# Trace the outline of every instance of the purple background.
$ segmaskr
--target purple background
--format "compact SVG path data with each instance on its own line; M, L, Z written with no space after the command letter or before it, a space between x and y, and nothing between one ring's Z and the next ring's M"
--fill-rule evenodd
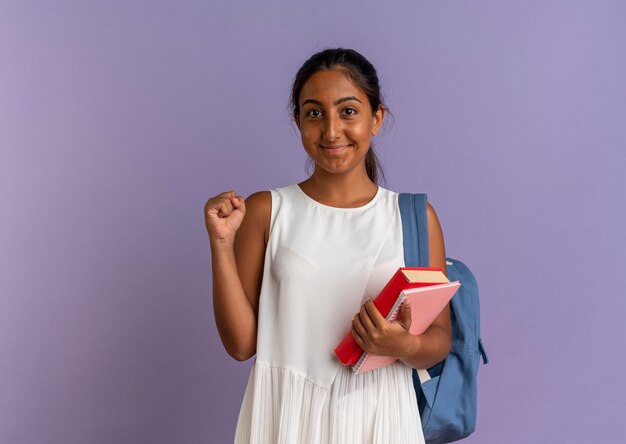
M626 163L626 3L621 1L411 2L389 6L370 1L272 2L181 1L37 2L3 0L0 7L0 440L3 444L132 443L230 443L251 362L237 363L225 354L214 324L211 297L210 253L202 212L206 199L231 188L244 195L305 179L305 155L287 109L290 82L300 64L313 52L329 46L355 47L378 68L387 101L395 116L377 145L389 179L386 187L397 191L428 192L443 225L448 256L463 259L478 275L482 306L482 335L492 362L479 371L479 430L466 443L624 442L625 346L626 226L623 167Z

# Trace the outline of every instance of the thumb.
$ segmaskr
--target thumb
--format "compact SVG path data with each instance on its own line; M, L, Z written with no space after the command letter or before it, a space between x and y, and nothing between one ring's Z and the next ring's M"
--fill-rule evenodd
M233 205L234 209L242 211L245 210L245 200L240 196L235 196L231 198L231 202Z
M412 320L411 315L411 310L410 303L406 301L402 303L400 311L399 321L406 330L409 330L410 325Z

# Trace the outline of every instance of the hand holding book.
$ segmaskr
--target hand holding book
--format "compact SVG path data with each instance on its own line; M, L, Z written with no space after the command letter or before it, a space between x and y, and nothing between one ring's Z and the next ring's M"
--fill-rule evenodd
M351 333L358 345L369 353L380 355L393 356L403 356L411 352L413 345L413 336L409 331L411 323L411 311L409 302L403 303L400 307L400 313L398 319L391 321L384 318L374 304L372 299L371 299L361 306L360 312L356 314L353 320Z
M402 267L398 269L373 302L366 302L357 316L361 325L356 329L351 329L335 349L335 353L342 363L353 366L355 372L360 373L394 363L403 353L394 354L389 351L395 348L409 345L403 325L407 325L406 317L399 323L388 322L398 319L401 304L406 300L410 301L411 317L409 332L413 335L421 335L445 307L460 285L458 281L450 282L439 268ZM372 340L370 332L374 333L373 337L375 342L383 341L386 345L378 346L387 356L365 352L353 335L353 330L366 340ZM395 336L399 344L391 345L387 342ZM387 329L391 334L381 334L380 328Z

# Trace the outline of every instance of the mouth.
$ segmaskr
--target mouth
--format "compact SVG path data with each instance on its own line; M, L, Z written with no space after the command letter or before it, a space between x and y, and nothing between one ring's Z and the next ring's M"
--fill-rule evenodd
M328 146L320 145L321 148L326 151L332 153L336 153L348 148L351 145L336 145Z

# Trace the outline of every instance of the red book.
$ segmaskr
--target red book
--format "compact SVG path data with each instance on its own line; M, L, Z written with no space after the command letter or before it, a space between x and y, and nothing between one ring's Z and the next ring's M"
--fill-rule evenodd
M374 304L384 318L388 318L391 310L394 306L399 296L403 291L408 289L435 285L449 282L441 268L407 267L400 267L384 287L374 301ZM356 342L349 329L347 334L335 349L335 353L341 362L346 365L356 365L364 351Z

